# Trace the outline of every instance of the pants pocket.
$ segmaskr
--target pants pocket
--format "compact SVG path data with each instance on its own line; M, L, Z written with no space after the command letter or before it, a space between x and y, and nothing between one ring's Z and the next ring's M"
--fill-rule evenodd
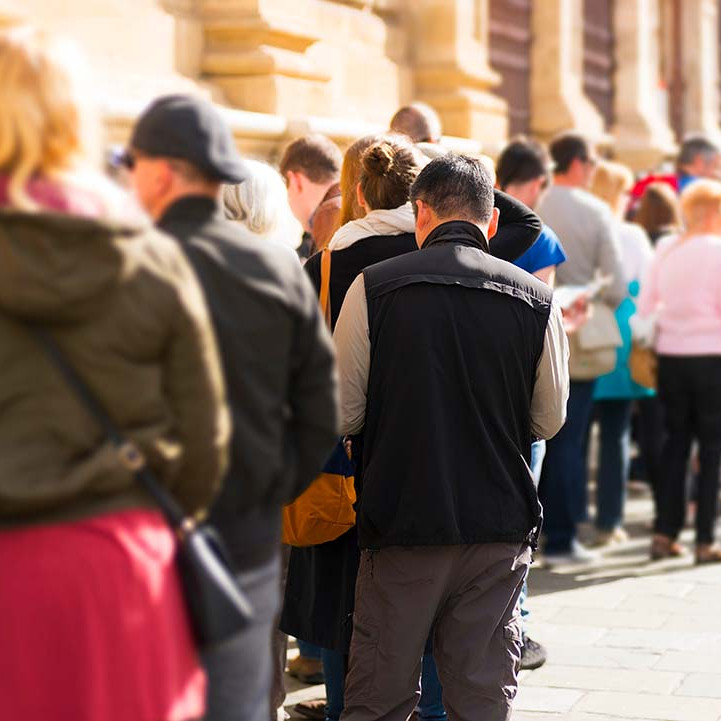
M517 692L517 676L520 668L522 641L521 622L520 613L509 622L501 628L500 638L499 660L502 667L502 679L503 693L509 700L513 700Z

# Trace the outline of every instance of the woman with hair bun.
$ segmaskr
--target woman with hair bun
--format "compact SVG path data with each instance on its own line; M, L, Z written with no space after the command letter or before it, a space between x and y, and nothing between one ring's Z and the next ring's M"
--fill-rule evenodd
M325 252L331 253L330 288L330 323L334 327L347 291L356 276L367 266L417 249L414 214L409 199L410 186L427 159L403 136L374 136L356 141L345 157L341 178L341 190L346 217L364 214L347 222L336 231ZM356 578L359 561L357 534L354 527L335 541L312 547L292 549L281 626L283 631L322 648L326 680L327 702L326 719L337 721L342 711L346 656L349 651ZM316 289L320 293L322 252L307 260L305 267ZM352 454L356 467L355 480L358 491L361 483L362 437L353 437Z

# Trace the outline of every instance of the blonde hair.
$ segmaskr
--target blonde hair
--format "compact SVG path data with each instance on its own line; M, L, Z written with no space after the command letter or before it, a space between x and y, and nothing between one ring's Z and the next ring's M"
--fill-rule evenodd
M0 30L0 152L0 172L7 176L9 200L14 207L27 210L36 210L37 206L27 193L27 184L34 176L53 177L79 167L90 155L89 132L92 139L92 119L85 103L89 94L78 73L83 60L71 45L32 27L16 26Z
M244 163L250 176L241 184L224 186L222 196L226 215L229 219L239 221L251 232L257 235L282 242L294 248L299 247L302 236L302 228L293 216L288 202L286 186L280 174L267 163L246 159Z
M721 182L709 179L699 179L690 184L682 193L680 199L682 214L689 233L696 227L705 222L710 214L721 214Z
M356 189L360 180L361 170L361 159L365 151L371 146L383 140L389 136L380 134L361 137L349 146L344 156L341 169L340 183L341 189L341 208L339 220L339 227L364 216L365 212L358 202Z
M599 160L592 179L591 192L606 203L616 212L623 195L629 191L633 184L633 175L629 168L621 164L605 160Z

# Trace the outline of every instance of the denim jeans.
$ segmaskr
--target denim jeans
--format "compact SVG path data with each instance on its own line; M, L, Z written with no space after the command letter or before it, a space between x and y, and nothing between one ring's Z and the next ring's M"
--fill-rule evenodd
M611 531L622 524L626 487L629 475L630 461L631 400L622 399L596 401L595 412L600 428L600 441L597 488L597 511L595 525L600 531Z
M446 721L447 715L443 705L441 683L439 678L433 653L432 639L430 636L427 642L422 661L421 692L421 697L418 703L417 710L420 721Z
M421 684L422 692L418 707L419 718L423 721L446 721L447 716L443 706L441 686L432 652L431 640L429 639L426 651L423 655ZM321 653L325 678L327 704L325 721L338 721L344 707L344 687L347 668L347 657L335 651L322 649Z
M347 666L347 656L333 650L321 649L321 654L325 679L326 695L326 721L339 721L344 705L344 689Z
M566 423L556 436L546 442L546 455L541 475L539 494L544 510L544 532L546 539L546 553L569 553L576 531L576 523L585 520L587 512L587 465L584 453L590 418L593 406L593 396L595 381L571 381Z
M299 651L301 657L312 659L321 659L321 648L310 643L297 639L297 644Z
M531 453L531 462L530 467L536 489L539 486L541 474L546 453L546 440L538 440L532 444ZM523 584L519 601L521 616L522 635L525 636L526 630L526 621L530 613L526 607L526 602L528 595L528 575Z
M546 454L546 440L539 440L531 444L531 460L530 467L536 489L539 487L543 464Z

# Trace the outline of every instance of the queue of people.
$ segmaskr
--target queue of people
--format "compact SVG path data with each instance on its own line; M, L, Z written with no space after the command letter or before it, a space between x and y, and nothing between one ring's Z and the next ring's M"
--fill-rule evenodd
M591 141L570 131L545 146L525 138L512 139L495 163L445 150L440 119L428 105L414 104L397 111L386 132L358 139L344 152L322 134L295 139L286 147L278 168L239 156L229 128L211 102L182 94L159 97L140 115L121 156L132 194L94 168L86 98L62 44L31 27L0 30L0 331L4 376L0 389L0 559L8 582L0 590L3 712L22 721L266 721L282 717L288 634L298 639L301 656L293 671L306 682L324 679L327 698L297 706L298 714L327 721L508 721L521 669L543 665L547 649L527 636L528 572L536 551L551 565L594 562L603 549L624 541L624 498L630 474L632 414L638 417L637 445L657 509L650 559L678 557L690 491L696 508L695 563L721 562L715 535L721 460L721 183L716 179L721 153L708 139L693 136L681 151L677 176L635 186L626 167L600 158ZM140 466L150 468L191 520L216 533L216 553L253 609L246 625L221 643L200 643L188 618L189 595L199 593L176 562L176 548L189 528L171 529L138 477ZM352 466L355 524L322 544L282 546L284 509L327 475L332 452ZM120 453L39 345L38 330L51 337L136 453ZM599 423L594 549L580 543L577 527L589 518L589 438L594 417ZM657 383L640 384L633 360L658 361Z

